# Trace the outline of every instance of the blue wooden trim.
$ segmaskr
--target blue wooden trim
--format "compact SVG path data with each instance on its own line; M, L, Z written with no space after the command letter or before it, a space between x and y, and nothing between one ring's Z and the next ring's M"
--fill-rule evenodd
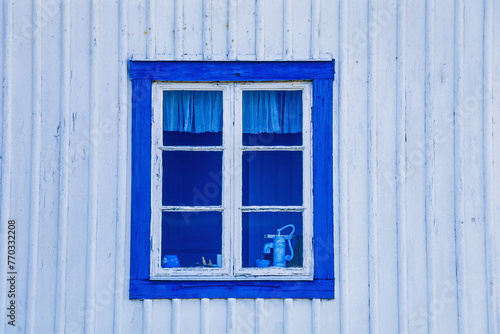
M150 80L133 80L132 87L132 176L131 231L131 279L149 279L150 245L151 205L151 131L152 123L151 90L152 85Z
M328 62L154 62L130 61L129 66L132 83L132 189L130 295L130 299L171 298L334 298L333 225L333 182L332 129L334 61ZM149 281L150 253L151 199L151 135L152 109L151 92L152 82L160 80L177 81L250 81L313 80L313 109L312 114L313 132L314 252L315 264L314 281Z
M129 74L131 79L144 79L170 81L266 81L289 80L310 80L320 78L334 80L334 61L329 61L273 62L254 62L248 61L215 62L193 61L184 62L172 61L129 61Z
M179 282L163 281L131 280L130 285L130 299L174 298L285 298L313 298L332 299L334 296L334 280L297 281L295 282L287 281L224 281L212 282L189 281Z
M313 132L313 192L314 226L314 258L315 260L314 277L320 279L334 279L333 244L333 174L332 128L333 106L333 81L328 79L315 79L313 82L313 108L312 112Z

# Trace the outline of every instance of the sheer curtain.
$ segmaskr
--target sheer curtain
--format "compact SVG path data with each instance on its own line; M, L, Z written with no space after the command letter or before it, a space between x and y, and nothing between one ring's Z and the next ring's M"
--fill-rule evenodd
M243 132L252 134L265 133L276 133L281 134L298 133L302 132L302 100L301 91L243 91ZM171 131L195 133L222 132L222 91L163 91L164 131Z

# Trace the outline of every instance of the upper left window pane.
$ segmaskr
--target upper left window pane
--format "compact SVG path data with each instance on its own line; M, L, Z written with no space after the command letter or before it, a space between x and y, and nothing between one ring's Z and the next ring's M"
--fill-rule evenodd
M165 90L163 94L163 146L222 146L223 104L223 92L212 90Z

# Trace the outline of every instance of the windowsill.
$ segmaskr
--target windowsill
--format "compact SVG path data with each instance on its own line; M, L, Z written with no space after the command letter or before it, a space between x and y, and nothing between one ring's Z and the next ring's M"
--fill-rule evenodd
M334 280L330 279L307 281L212 281L156 281L132 279L130 282L130 299L163 299L186 298L298 298L309 298L334 299Z

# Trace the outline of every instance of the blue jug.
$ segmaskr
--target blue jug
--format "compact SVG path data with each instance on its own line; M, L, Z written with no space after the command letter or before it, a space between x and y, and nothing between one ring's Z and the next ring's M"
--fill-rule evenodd
M293 249L291 245L291 239L294 232L295 228L293 224L289 224L277 230L278 235L272 236L274 242L265 244L263 252L269 254L272 247L274 249L273 262L273 266L278 267L286 267L286 261L290 261L293 259L294 255ZM292 227L292 232L288 235L281 235L282 230L289 227ZM288 244L292 255L286 255L286 240L288 240ZM266 236L269 238L270 236Z

